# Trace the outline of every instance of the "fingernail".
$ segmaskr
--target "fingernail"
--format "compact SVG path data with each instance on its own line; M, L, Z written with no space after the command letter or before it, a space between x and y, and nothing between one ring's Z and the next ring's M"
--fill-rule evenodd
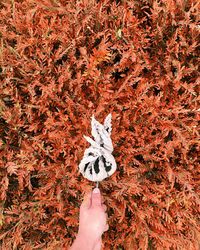
M94 188L93 193L100 193L100 189L98 188Z

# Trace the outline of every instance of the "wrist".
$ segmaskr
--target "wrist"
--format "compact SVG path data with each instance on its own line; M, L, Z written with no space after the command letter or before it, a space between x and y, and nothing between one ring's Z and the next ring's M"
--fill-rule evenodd
M92 237L80 232L78 232L77 236L71 248L69 249L72 250L94 250L96 245L96 243L94 239Z
M82 231L78 231L77 237L81 240L83 240L87 241L88 244L94 246L95 246L95 245L99 240L99 238L95 237L92 232L90 233L89 233Z

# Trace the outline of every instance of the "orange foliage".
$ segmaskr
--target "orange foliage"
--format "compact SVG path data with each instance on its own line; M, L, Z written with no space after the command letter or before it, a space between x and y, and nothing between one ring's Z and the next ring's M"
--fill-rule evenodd
M199 193L200 176L198 156L199 150L199 107L198 48L199 29L198 20L200 3L196 0L155 0L151 1L141 0L114 1L106 0L82 0L78 1L52 0L17 0L11 1L1 0L0 5L0 183L0 249L67 249L77 234L79 209L85 191L95 185L79 175L78 166L87 144L82 135L90 135L90 122L92 113L101 123L108 113L112 113L112 139L114 146L114 154L117 164L117 170L114 175L99 184L108 208L108 222L110 227L103 237L104 249L128 250L165 249L197 250L200 248L199 207L200 202Z

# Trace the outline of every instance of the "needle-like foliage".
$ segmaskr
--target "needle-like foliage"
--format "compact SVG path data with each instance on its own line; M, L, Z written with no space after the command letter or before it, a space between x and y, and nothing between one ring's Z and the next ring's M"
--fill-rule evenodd
M199 156L199 100L198 50L200 33L198 0L37 0L0 0L0 246L1 250L68 249L77 234L79 210L84 193L95 185L82 177L78 170L78 165L88 144L82 135L90 136L90 118L93 114L102 123L107 114L112 113L112 140L114 149L113 154L117 164L117 171L110 177L101 182L100 187L107 207L109 229L103 236L104 250L199 250L200 230L199 222L200 206L199 189L200 181Z

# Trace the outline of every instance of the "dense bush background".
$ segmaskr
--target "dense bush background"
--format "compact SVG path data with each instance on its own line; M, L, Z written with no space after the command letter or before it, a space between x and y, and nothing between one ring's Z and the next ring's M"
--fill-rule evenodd
M112 112L114 154L118 167L115 174L102 182L100 186L108 211L110 230L103 235L104 249L142 249L177 249L198 250L200 246L199 209L200 200L199 195L200 174L198 162L199 142L199 80L198 71L199 11L199 0L129 0L125 1L93 0L2 0L0 4L0 166L0 249L67 249L75 237L78 227L79 208L85 191L92 188L94 184L83 178L78 171L78 165L88 144L83 138L83 134L90 135L90 117L94 114L101 123L108 113Z

